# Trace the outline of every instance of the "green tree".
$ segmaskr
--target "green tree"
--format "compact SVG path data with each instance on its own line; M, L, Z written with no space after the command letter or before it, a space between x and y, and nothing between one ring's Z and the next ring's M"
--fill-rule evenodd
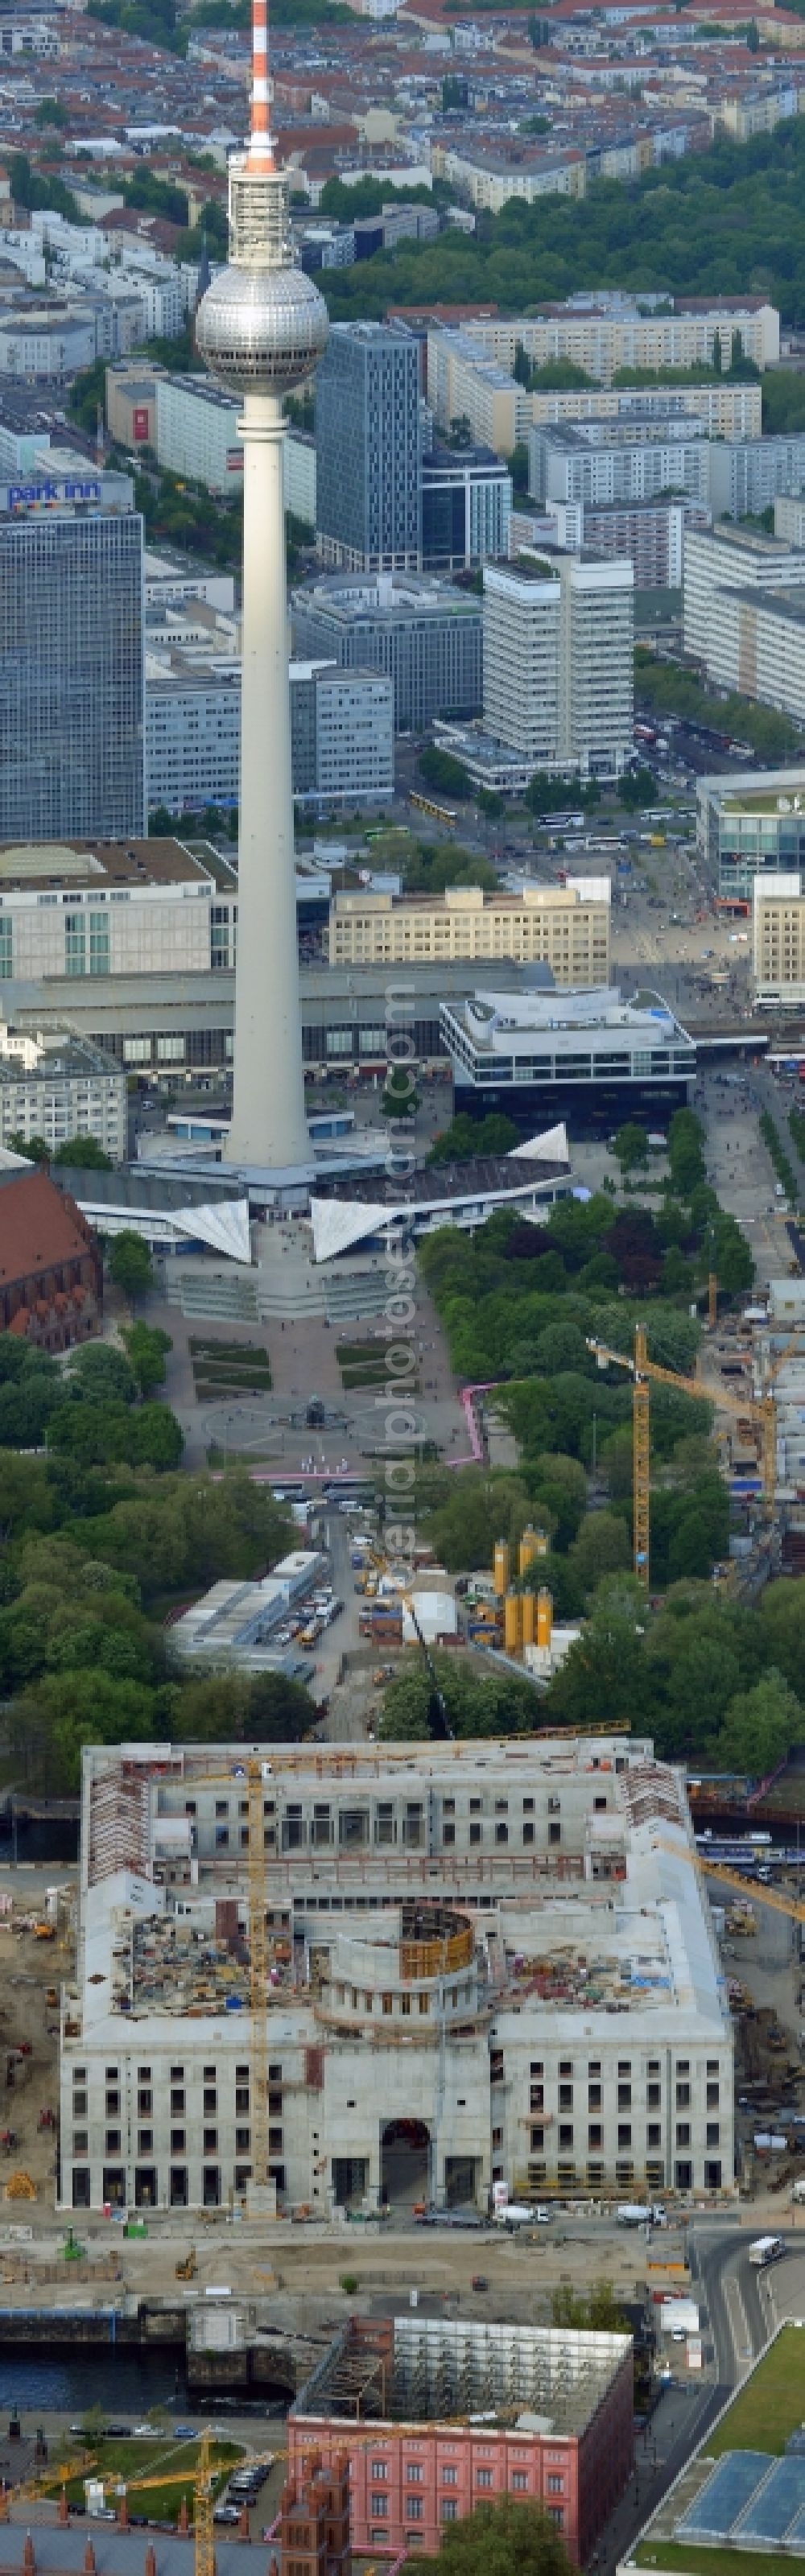
M113 1161L92 1135L79 1135L70 1140L66 1140L55 1149L52 1158L54 1165L78 1169L82 1168L109 1171L113 1169Z
M614 2334L632 2332L610 2282L605 2279L596 2280L586 2295L575 2292L569 2284L562 2284L551 2293L551 2321L554 2326L579 2331L590 2331Z
M60 1389L52 1382L31 1376L14 1385L7 1385L0 1390L0 1446L10 1448L38 1448L42 1443L49 1423L60 1402Z
M421 2561L429 2576L570 2576L570 2561L560 2534L541 2508L506 2497L495 2503L484 2504L464 2520L446 2524L437 2559Z
M435 1140L428 1157L429 1164L434 1165L473 1160L479 1157L506 1157L518 1144L518 1130L514 1122L503 1113L492 1113L480 1122L462 1112Z
M622 1172L626 1174L646 1164L648 1156L647 1136L645 1129L636 1122L632 1121L621 1126L615 1136L614 1151Z
M412 1069L403 1064L391 1064L387 1070L382 1097L383 1114L394 1121L414 1116L419 1104L419 1099Z
M727 1707L717 1746L719 1767L758 1777L765 1776L787 1757L792 1748L803 1744L803 1708L784 1676L772 1666L750 1691L736 1694Z
M776 1667L795 1691L803 1693L803 1677L805 1673L805 1579L796 1581L778 1580L768 1585L761 1596L758 1617L758 1623L763 1640L763 1665Z
M689 1198L696 1185L706 1177L703 1152L704 1132L701 1123L694 1113L687 1109L680 1109L671 1118L668 1133L668 1155L673 1190L682 1198Z
M73 194L58 178L33 169L27 155L12 152L9 163L10 194L14 205L23 206L31 210L49 210L62 213L69 221L80 224L86 221Z
M418 764L420 776L426 784L435 791L460 802L472 797L473 789L469 773L463 763L448 752L430 743L420 751Z
M645 1693L642 1668L642 1633L646 1615L643 1591L633 1577L622 1575L604 1581L595 1596L590 1617L564 1663L549 1685L545 1703L549 1722L569 1727L594 1723L597 1712L605 1706L609 1722L645 1725Z
M537 1702L533 1684L526 1677L494 1671L481 1676L474 1665L464 1657L437 1653L434 1663L452 1729L457 1738L483 1738L501 1733L530 1732L534 1727ZM418 1648L406 1654L396 1677L385 1692L379 1734L384 1741L424 1740L428 1735L433 1686L431 1674Z
M451 1572L489 1569L493 1542L499 1536L509 1539L519 1537L528 1520L528 1497L524 1483L519 1478L489 1474L479 1466L440 1479L442 1498L424 1513L423 1528L439 1559Z
M144 1685L93 1670L78 1670L42 1675L26 1694L16 1715L35 1747L46 1739L54 1789L73 1793L79 1784L81 1748L84 1744L150 1740L154 1735L155 1695Z
M624 1520L613 1512L588 1513L569 1551L569 1564L577 1579L582 1595L589 1596L603 1579L628 1568L631 1554L628 1532Z
M618 783L618 796L621 804L627 811L634 811L652 804L655 800L657 792L656 782L653 773L644 763L635 768L625 771Z
M133 1463L147 1465L161 1472L175 1469L180 1463L185 1440L179 1421L170 1408L163 1403L146 1403L133 1415L134 1453Z
M114 1237L110 1248L108 1265L111 1278L130 1302L145 1294L154 1285L154 1275L150 1252L142 1237L131 1229L124 1229Z
M27 1138L22 1134L15 1131L8 1139L12 1151L35 1164L44 1164L50 1160L50 1150L45 1140L40 1135Z
M68 1392L73 1396L92 1403L121 1402L126 1405L133 1404L137 1389L135 1376L127 1356L110 1342L95 1340L82 1345L71 1354L65 1381Z
M160 1329L150 1327L141 1321L123 1332L128 1359L141 1394L147 1396L164 1383L166 1375L166 1356L173 1346L171 1337Z
M63 102L51 96L42 99L35 110L34 123L41 128L49 127L64 129L69 122L68 114Z

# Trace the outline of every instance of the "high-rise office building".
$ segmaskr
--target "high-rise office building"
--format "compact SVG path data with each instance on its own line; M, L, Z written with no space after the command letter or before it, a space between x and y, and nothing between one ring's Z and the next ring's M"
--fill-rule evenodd
M438 716L461 718L477 713L482 703L482 606L477 596L432 578L380 575L371 580L331 574L293 592L291 604L295 650L299 658L335 660L344 668L381 672L393 681L395 731L423 732Z
M0 838L48 842L76 834L115 840L144 831L143 636L142 519L132 511L58 509L53 515L0 513Z
M511 565L484 568L484 714L489 734L540 769L577 768L582 775L618 775L630 757L633 741L633 641L634 585L632 563L567 554L551 557L523 554Z
M417 569L421 545L419 350L417 340L402 326L362 321L334 327L319 375L316 394L317 530L321 559L331 567L357 571L404 571Z
M458 449L435 447L422 458L422 568L452 572L507 554L509 525L512 502L512 481L508 468L494 452L481 446Z

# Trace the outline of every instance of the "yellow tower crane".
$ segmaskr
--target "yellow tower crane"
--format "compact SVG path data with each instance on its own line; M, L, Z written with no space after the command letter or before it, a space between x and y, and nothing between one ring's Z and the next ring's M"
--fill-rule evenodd
M633 1484L634 1506L634 1569L637 1579L648 1589L650 1562L650 1435L649 1390L651 1381L669 1385L695 1398L751 1419L760 1427L761 1467L765 1508L770 1519L773 1513L776 1488L776 1406L771 1393L757 1399L706 1383L694 1377L676 1372L648 1359L646 1327L637 1324L633 1356L619 1352L591 1337L587 1343L602 1369L611 1364L628 1369L633 1374ZM775 1365L779 1367L784 1353Z
M746 1874L721 1863L708 1861L706 1851L697 1851L697 1868L703 1877L712 1878L724 1885L741 1892L744 1896L751 1895L752 1899L788 1917L799 1924L805 1924L805 1900L792 1894L747 1880Z
M214 2488L210 2462L211 2440L209 2432L205 2430L200 2441L193 2485L194 2499L194 2576L215 2576L214 2520Z

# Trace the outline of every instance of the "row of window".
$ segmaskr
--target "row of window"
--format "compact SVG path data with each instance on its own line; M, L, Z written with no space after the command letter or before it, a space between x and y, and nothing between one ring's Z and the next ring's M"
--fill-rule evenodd
M560 2081L558 2085L558 2111L574 2111L574 2083ZM617 2084L616 2105L618 2112L630 2111L633 2106L631 2081ZM675 2090L675 2106L678 2111L690 2109L692 2096L689 2082L677 2082ZM648 2080L646 2087L646 2108L660 2108L662 2097L661 2080ZM533 2113L545 2110L545 2084L532 2082L530 2089L530 2108ZM713 2111L719 2107L720 2089L717 2079L707 2080L705 2091L706 2108ZM590 2112L601 2110L602 2105L602 2085L597 2082L588 2084L588 2098L587 2107ZM582 2106L576 2102L577 2110Z
M154 2133L152 2127L140 2127L137 2131L137 2154L141 2156L154 2152ZM204 2155L216 2154L219 2149L219 2137L217 2127L205 2126L202 2131L202 2151ZM170 2133L170 2154L182 2154L187 2152L187 2133L185 2127L172 2127ZM118 2155L122 2149L122 2134L119 2128L107 2127L105 2134L105 2154ZM251 2142L250 2127L236 2125L235 2132L235 2153L249 2153ZM75 2127L73 2134L73 2153L77 2156L89 2153L88 2131ZM268 2135L269 2152L281 2155L283 2147L282 2127L270 2127Z
M403 2464L403 2475L407 2484L421 2484L425 2481L423 2463L409 2460ZM378 2484L389 2479L389 2460L374 2458L370 2465L370 2479ZM561 2497L566 2490L563 2473L550 2472L547 2477L547 2492ZM443 2463L440 2472L443 2486L456 2486L458 2482L458 2465ZM477 2486L488 2489L493 2483L493 2471L491 2467L477 2467L475 2481ZM529 2484L528 2471L514 2470L512 2474L512 2484L516 2489L525 2490Z
M617 2129L617 2145L619 2150L631 2148L637 2141L631 2123L619 2123ZM645 2132L646 2150L661 2149L663 2141L661 2123L648 2123ZM559 2151L574 2149L575 2133L573 2124L560 2123L558 2131ZM587 2132L587 2148L592 2151L604 2148L603 2128L601 2124L589 2124ZM675 2131L675 2143L678 2148L690 2147L691 2142L691 2123L677 2121ZM720 2143L720 2126L718 2122L707 2122L705 2142L708 2148L717 2148ZM545 2135L542 2127L531 2127L531 2151L540 2151L545 2145Z

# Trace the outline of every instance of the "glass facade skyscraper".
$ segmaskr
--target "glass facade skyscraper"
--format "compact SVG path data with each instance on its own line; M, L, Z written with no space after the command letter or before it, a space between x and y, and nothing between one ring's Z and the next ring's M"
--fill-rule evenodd
M316 391L317 523L325 561L354 570L417 570L421 542L419 383L419 344L401 325L360 322L334 326L318 375Z
M16 515L0 519L0 838L40 841L87 835L115 841L145 830L143 697L142 522L137 513L100 511L81 515Z

